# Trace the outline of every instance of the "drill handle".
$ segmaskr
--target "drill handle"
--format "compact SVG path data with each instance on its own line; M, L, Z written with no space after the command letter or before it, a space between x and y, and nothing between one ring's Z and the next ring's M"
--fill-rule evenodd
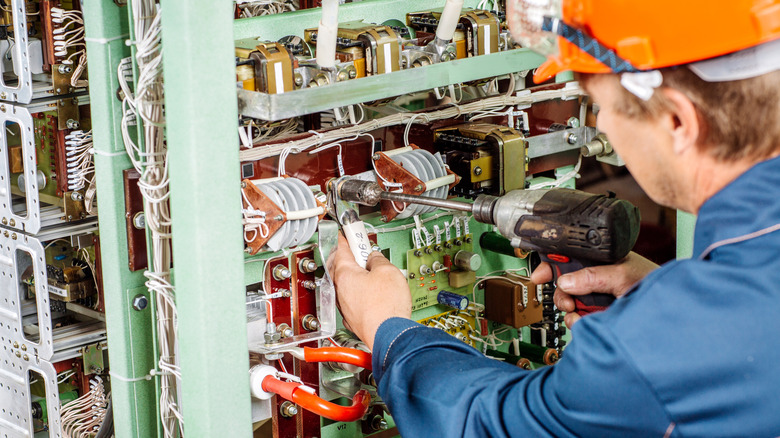
M595 265L585 261L558 254L540 254L542 261L549 263L551 265L553 274L553 282L557 282L558 277L562 275L577 271L585 267ZM602 293L593 293L588 295L578 296L573 296L575 303L575 312L581 316L605 310L615 299L614 295Z

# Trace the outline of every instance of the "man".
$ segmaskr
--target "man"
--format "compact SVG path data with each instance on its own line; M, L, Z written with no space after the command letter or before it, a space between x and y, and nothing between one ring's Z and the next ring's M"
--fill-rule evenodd
M560 47L536 73L543 77L568 69L583 73L578 77L599 107L598 124L648 195L658 203L698 214L692 259L671 262L659 268L633 253L618 265L590 268L560 277L554 300L561 310L573 311L572 295L603 291L620 297L608 310L579 319L572 312L565 317L574 337L558 365L530 372L487 358L444 333L409 321L411 305L405 277L377 252L369 258L367 271L355 265L344 239L329 263L346 323L372 349L374 377L404 437L441 436L780 436L780 337L776 336L780 312L780 76L780 0L685 1L563 0L562 15L548 5L541 13L552 17L541 27L541 14L532 15L543 0L507 1L513 34L529 46L539 42L539 28L554 29L564 38L547 39ZM552 280L548 266L535 270L533 280L539 283Z

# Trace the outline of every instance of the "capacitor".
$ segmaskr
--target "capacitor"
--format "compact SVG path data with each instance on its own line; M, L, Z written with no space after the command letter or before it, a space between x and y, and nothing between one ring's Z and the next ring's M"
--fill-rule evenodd
M460 310L464 310L468 307L469 301L467 297L449 291L443 290L438 293L437 297L437 301L441 304Z
M482 260L480 255L469 251L461 250L456 253L453 262L456 266L464 270L469 271L476 271L480 268Z

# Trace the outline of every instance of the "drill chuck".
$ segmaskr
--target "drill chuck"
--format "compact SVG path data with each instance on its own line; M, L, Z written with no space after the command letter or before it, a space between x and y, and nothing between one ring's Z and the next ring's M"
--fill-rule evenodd
M491 225L495 225L494 214L494 209L499 199L498 197L489 195L478 195L473 204L472 211L474 219L478 222Z

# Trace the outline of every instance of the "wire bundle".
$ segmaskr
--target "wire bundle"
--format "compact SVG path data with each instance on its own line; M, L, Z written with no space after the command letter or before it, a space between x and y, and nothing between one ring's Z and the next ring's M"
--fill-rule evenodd
M66 160L67 164L68 188L69 191L80 190L90 183L95 170L94 166L92 146L92 135L91 131L85 132L79 130L70 132L65 138Z
M573 99L578 97L583 93L577 83L571 82L562 88L553 90L544 90L531 93L521 93L517 95L499 95L462 104L452 104L446 108L423 113L417 113L403 112L324 132L313 132L312 136L297 140L265 146L261 148L246 149L240 151L240 158L242 162L259 160L280 155L286 150L299 153L314 147L361 135L379 129L391 126L404 125L410 126L414 123L427 123L439 120L450 119L482 111L498 111L509 106L528 105L539 102L556 99Z
M85 31L82 11L76 10L65 10L61 8L55 7L51 9L52 21L54 25L53 33L55 56L59 58L64 58L61 64L73 65L75 60L76 67L71 77L71 85L74 87L83 87L87 86L87 81L80 79L86 68L87 57L86 52Z
M106 417L106 412L109 401L102 380L98 375L89 381L90 390L78 398L64 405L61 411L61 419L63 438L90 438L94 436L100 428Z
M140 0L132 2L133 26L136 50L135 57L138 72L134 91L130 84L133 78L133 58L124 58L118 66L118 77L123 96L123 114L120 127L126 150L134 167L141 175L138 184L143 197L146 222L149 229L152 252L150 267L144 274L147 278L145 285L155 298L158 348L158 366L160 371L155 373L160 379L160 415L165 437L183 436L182 417L178 401L178 389L182 378L178 364L177 314L174 287L171 282L171 221L169 203L167 149L164 137L165 124L161 37L161 18L160 9L155 0ZM137 145L130 133L130 126L135 126L140 122L142 126Z
M236 2L238 7L241 12L241 18L247 18L251 17L269 15L281 13L289 11L293 11L297 9L296 1L290 0L242 0Z

